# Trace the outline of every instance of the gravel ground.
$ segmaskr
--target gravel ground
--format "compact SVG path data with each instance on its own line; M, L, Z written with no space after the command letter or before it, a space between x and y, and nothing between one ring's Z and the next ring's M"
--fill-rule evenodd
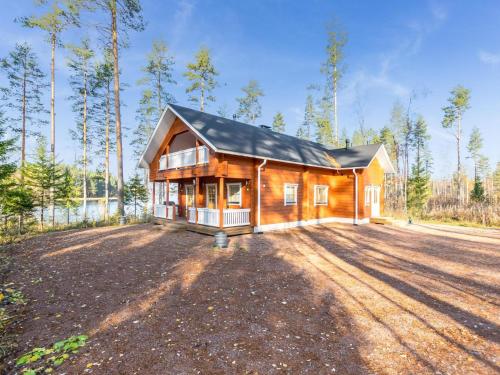
M12 371L12 359L36 346L44 346L76 334L89 334L89 343L56 371L68 374L382 374L492 374L499 372L500 278L500 235L498 231L464 230L442 226L358 226L332 224L271 233L232 237L229 250L213 250L211 237L188 232L169 233L158 226L142 225L54 233L40 236L16 245L13 265L7 278L29 298L24 319L16 324L18 348L11 358L8 371Z

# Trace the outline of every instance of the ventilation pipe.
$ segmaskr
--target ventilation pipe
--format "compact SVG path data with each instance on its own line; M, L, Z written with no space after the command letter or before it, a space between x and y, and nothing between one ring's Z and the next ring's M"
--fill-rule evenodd
M354 220L354 225L358 225L358 176L354 167L352 170L355 177L355 196L354 203L355 201L354 207L355 211Z
M258 183L257 181L258 186L257 207L257 229L260 233L261 219L261 168L265 166L267 163L267 159L263 159L265 160L258 166Z

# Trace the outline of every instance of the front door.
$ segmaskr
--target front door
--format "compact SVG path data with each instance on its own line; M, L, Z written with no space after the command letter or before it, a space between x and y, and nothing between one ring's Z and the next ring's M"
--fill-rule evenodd
M194 207L194 186L192 185L186 185L186 210L191 207Z
M217 207L217 185L215 184L206 184L206 207L212 209L216 209Z
M379 217L380 215L380 186L372 186L371 189L372 194L371 201L371 216L374 217Z

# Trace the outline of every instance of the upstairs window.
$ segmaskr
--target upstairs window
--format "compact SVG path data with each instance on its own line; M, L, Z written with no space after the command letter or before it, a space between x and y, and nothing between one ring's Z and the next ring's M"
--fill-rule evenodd
M328 186L324 185L315 185L314 190L314 205L328 205Z
M286 183L284 186L284 204L285 206L290 205L296 205L297 203L297 198L298 184L292 184Z

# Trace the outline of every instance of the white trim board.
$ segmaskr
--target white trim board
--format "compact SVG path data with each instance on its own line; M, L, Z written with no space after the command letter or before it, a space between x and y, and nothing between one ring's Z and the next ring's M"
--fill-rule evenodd
M305 226L314 225L324 224L329 223L336 223L355 224L353 218L333 217L327 217L325 218L313 219L307 220L287 222L278 223L261 225L260 227L254 227L254 231L255 233L286 229ZM371 221L368 217L363 219L359 219L357 224L367 224Z

